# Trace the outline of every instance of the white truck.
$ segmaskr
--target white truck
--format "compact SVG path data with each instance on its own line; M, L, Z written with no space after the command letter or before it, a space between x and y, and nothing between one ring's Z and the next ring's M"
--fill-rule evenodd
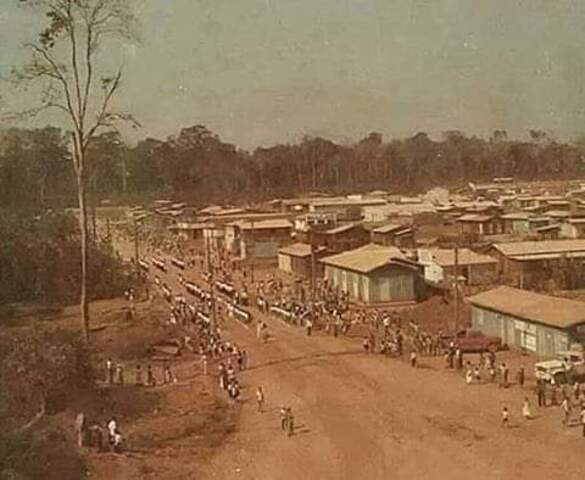
M535 377L549 383L558 384L572 383L574 381L580 379L585 375L585 356L583 351L577 350L571 350L558 352L555 359L547 360L535 363Z

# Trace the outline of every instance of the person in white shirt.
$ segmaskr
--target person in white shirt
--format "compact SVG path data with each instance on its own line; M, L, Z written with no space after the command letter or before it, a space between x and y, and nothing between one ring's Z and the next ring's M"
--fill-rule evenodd
M117 422L115 418L116 417L112 417L110 421L107 424L108 435L110 444L113 445L114 440L114 436L117 430Z
M525 398L524 403L523 401L522 413L525 420L530 420L532 417L529 403L528 398Z
M265 398L262 386L258 386L256 393L258 409L258 412L262 413L264 404Z

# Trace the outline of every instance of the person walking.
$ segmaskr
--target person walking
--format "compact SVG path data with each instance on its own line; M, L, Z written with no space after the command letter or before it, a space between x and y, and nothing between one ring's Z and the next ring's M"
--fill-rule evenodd
M117 430L117 422L115 417L112 417L108 423L107 422L108 438L110 446L112 446L114 442L114 436Z
M582 437L584 437L585 439L585 407L584 405L581 409L580 414L580 419L582 427Z
M564 398L561 404L561 410L563 413L563 419L562 424L565 426L569 426L570 422L571 412L571 406L568 399Z
M262 386L258 386L257 391L256 389L257 408L259 413L263 412L264 403L265 401L265 397L264 392Z
M410 363L413 368L416 368L417 364L417 354L415 350L412 350L410 354Z
M288 426L287 419L288 421L288 411L286 407L285 406L281 406L280 411L280 419L281 429L282 431L286 431Z
M203 375L206 376L208 375L208 362L207 357L204 353L201 357L201 366Z
M143 379L142 372L142 368L140 364L139 363L136 367L135 374L135 384L138 386L143 386Z
M110 385L114 383L114 380L115 366L111 358L108 358L106 362L106 369L108 382Z
M294 427L295 429L294 422L294 416L291 408L289 407L287 412L288 416L287 421L287 426L288 428L287 433L288 437L294 435Z
M503 407L502 409L501 416L501 426L504 427L508 427L509 425L509 413L507 407Z
M523 367L520 367L520 368L517 374L517 379L518 385L522 388L524 387L525 379L525 372Z
M536 390L538 407L546 407L545 386L544 381L541 379L537 379L536 384Z
M124 383L124 374L123 365L119 363L118 363L116 367L117 380L118 384L123 385Z
M147 368L147 385L150 386L155 386L156 384L156 380L155 380L151 365L148 365Z
M529 420L532 418L529 401L527 397L525 397L523 404L522 410L522 414L525 420Z

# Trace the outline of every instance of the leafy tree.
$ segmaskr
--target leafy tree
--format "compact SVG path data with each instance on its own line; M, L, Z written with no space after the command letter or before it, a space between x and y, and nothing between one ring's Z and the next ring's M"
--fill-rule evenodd
M130 114L113 111L112 103L121 86L122 73L121 69L112 74L102 73L106 70L100 62L100 47L107 41L133 38L134 17L128 0L19 0L46 18L46 24L39 33L37 39L27 44L31 53L30 62L14 71L15 78L23 82L33 82L41 87L41 97L37 106L24 113L23 116L36 115L45 110L52 110L63 114L71 130L72 161L77 185L81 239L81 267L80 300L82 329L85 339L89 338L89 317L87 280L89 247L88 242L87 190L88 174L87 155L92 142L100 131L113 129L118 120L136 123Z

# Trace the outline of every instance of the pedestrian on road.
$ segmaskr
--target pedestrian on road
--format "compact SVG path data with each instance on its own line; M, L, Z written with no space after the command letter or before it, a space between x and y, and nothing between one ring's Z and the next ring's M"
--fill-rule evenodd
M294 435L294 416L291 408L289 406L288 411L288 416L287 421L288 431L287 433L288 437Z
M465 376L465 380L467 385L471 385L473 380L473 374L471 370L472 369L467 369L466 372Z
M147 368L147 385L150 386L155 386L156 384L156 380L155 380L151 365L148 365Z
M115 366L111 358L108 358L106 362L106 368L108 383L113 385L114 381Z
M143 380L142 373L142 369L140 364L139 363L136 367L135 376L135 382L137 386L143 386Z
M522 388L523 388L525 381L525 372L523 367L520 367L520 368L517 374L517 379L518 385Z
M476 382L477 383L481 383L481 375L479 366L475 366L473 372L474 378Z
M264 404L265 398L264 392L262 386L258 386L256 393L258 412L262 413Z
M308 317L305 324L307 337L312 335L313 323L311 319L309 318Z
M500 381L499 388L507 388L508 386L508 377L509 373L507 365L503 362L500 367L501 380Z
M582 426L582 436L585 437L585 407L584 405L581 409L580 415L580 419Z
M117 378L118 384L123 385L124 383L124 372L122 364L119 363L116 367Z
M509 413L507 407L503 407L502 409L501 416L501 423L502 427L508 427L509 425Z
M281 405L280 412L281 431L286 431L288 426L288 411L286 407Z
M563 413L563 420L562 422L564 426L568 426L570 422L571 412L571 406L567 398L564 398L561 404L561 409Z
M207 357L206 355L202 355L201 358L201 366L204 377L208 375L208 362Z
M525 420L530 420L532 417L529 402L528 398L525 397L523 404L522 411L523 416Z
M546 407L545 386L544 381L541 379L537 379L536 384L536 391L537 397L538 407Z
M410 363L413 368L416 368L417 364L417 354L415 350L412 350L410 354Z

